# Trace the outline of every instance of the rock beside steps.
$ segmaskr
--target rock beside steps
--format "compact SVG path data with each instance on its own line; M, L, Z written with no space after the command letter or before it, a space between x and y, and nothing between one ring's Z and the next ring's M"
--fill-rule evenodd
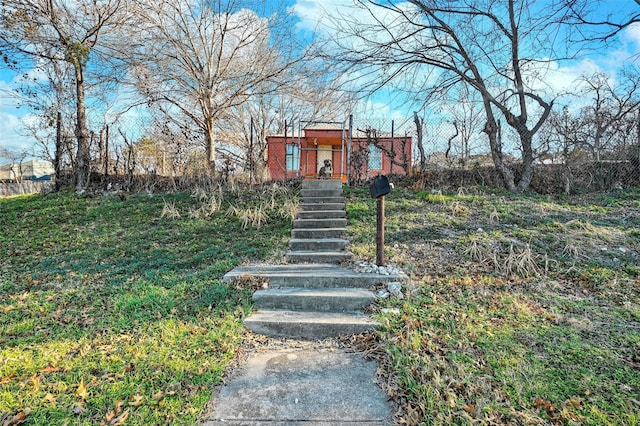
M347 250L346 228L347 224L345 204L342 194L342 181L335 179L328 179L324 180L304 180L302 184L299 211L293 223L291 240L285 258L288 263L338 263L349 259L353 255Z
M310 339L320 339L348 334L357 334L377 328L377 323L364 314L363 310L373 302L375 297L370 288L376 285L393 281L408 282L408 277L403 274L384 275L373 273L361 273L333 264L288 264L278 265L238 267L226 274L223 280L239 280L249 278L258 279L264 283L264 289L255 292L253 298L258 310L244 320L245 327L256 333L274 337Z

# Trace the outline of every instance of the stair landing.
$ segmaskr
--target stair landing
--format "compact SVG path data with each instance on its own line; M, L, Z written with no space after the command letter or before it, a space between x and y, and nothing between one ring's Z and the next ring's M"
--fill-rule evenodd
M333 264L287 264L285 265L258 265L238 267L226 274L222 280L240 280L246 277L258 278L266 283L266 289L255 292L253 298L258 310L243 321L246 327L254 332L274 337L282 337L308 339L320 339L348 334L357 334L375 329L379 325L362 312L375 299L370 287L394 281L408 284L409 278L403 274L384 275L373 273L360 273L345 267Z

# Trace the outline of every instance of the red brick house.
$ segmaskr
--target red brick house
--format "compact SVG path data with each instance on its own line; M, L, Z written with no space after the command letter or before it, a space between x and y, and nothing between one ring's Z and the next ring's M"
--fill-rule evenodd
M353 134L340 123L322 123L300 129L296 134L272 136L267 137L268 169L272 180L328 178L340 179L344 182L358 180L362 181L379 174L390 174L405 175L411 173L412 155L412 139L408 136L401 137L382 134L374 129L354 130Z

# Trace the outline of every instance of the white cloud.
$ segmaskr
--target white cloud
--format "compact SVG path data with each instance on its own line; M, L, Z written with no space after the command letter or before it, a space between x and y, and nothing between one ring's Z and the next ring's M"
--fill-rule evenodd
M640 23L633 23L622 33L621 38L624 47L628 54L632 56L640 55Z
M362 4L353 0L298 0L290 10L299 18L298 29L325 34L337 34L339 28L348 28L352 30L356 27L366 32L368 38L380 37L385 40L390 37L385 31L377 31L381 22L388 28L394 28L395 32L401 31L404 25L404 18L400 17L398 13L386 8L377 6L373 3L363 2ZM409 2L395 4L397 8L407 11L410 15L415 8Z
M14 114L4 111L0 111L0 145L10 151L15 152L24 151L31 152L34 147L34 142L28 138L25 137L20 133L23 128L22 118Z
M9 94L13 92L13 86L10 81L2 79L3 75L0 75L0 111L12 108L16 109L16 104L15 99Z
M344 13L345 8L352 4L352 0L298 0L291 8L293 14L299 18L298 29L314 32L317 31L328 31L328 22L332 16L337 16L338 13Z
M605 72L614 77L619 68L640 54L640 24L633 24L621 33L617 49L602 49L575 61L558 62L552 59L544 58L530 66L528 86L552 98L569 93L575 93L577 81L582 76ZM299 27L320 33L330 34L334 31L337 20L345 20L341 25L359 27L366 32L370 24L377 21L394 28L395 32L402 31L403 27L397 16L382 8L377 8L368 3L368 7L372 8L375 20L371 12L355 5L353 0L297 0L292 10L300 20ZM369 81L376 76L370 75L359 76L355 74L350 76L343 76L343 80L347 79L354 82ZM345 36L339 39L340 43L357 51L358 47L356 37L350 40ZM412 8L407 2L398 6L412 14ZM386 36L383 31L378 34L366 36L375 38Z
M623 34L623 38L628 41L632 42L636 44L640 44L640 23L637 23L637 22L632 24L625 30Z
M24 109L18 108L18 104L15 97L11 95L15 86L15 73L4 72L0 74L0 146L13 152L26 151L31 152L34 147L34 141L30 138L24 136L24 127L23 120L29 118Z
M397 120L404 121L408 118L407 116L408 112L404 110L395 108L382 96L374 96L369 98L360 100L354 107L353 113L355 117L365 118L373 122L379 122L386 123L386 125L390 126L391 120Z
M602 66L590 59L584 59L563 66L559 65L558 62L550 60L541 65L536 66L536 68L528 70L528 74L532 79L530 86L535 90L545 93L549 96L575 93L581 89L579 83L581 77L603 72Z

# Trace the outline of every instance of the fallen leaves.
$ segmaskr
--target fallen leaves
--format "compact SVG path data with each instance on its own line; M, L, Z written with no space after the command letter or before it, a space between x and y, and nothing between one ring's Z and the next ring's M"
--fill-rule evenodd
M57 397L50 393L47 393L43 399L50 404L55 404L57 400Z
M74 415L78 416L83 414L87 412L87 410L84 406L83 402L73 404L70 408L70 410Z
M56 424L149 424L155 419L184 419L183 408L192 406L201 411L198 402L223 372L232 352L242 339L243 330L237 319L237 312L244 312L248 293L239 306L233 299L222 307L213 296L203 307L199 304L209 285L210 278L229 265L224 258L220 263L199 258L201 249L184 250L185 243L192 241L192 232L178 223L169 243L165 244L165 229L152 229L150 234L142 235L140 226L148 222L147 214L157 207L155 199L132 201L140 204L133 214L134 220L122 228L119 221L119 209L113 209L108 199L86 208L83 200L78 211L67 212L77 206L76 196L55 198L22 200L14 207L60 214L59 220L52 220L50 229L37 226L22 213L10 219L7 256L17 256L7 264L0 261L0 273L6 280L0 286L0 327L6 326L0 338L0 394L10 396L6 399L0 396L0 425L37 422L35 418L54 411ZM188 272L170 267L178 261L191 265ZM150 312L152 306L163 315L158 322ZM88 232L85 226L84 212L90 212L87 223L92 224ZM224 286L224 290L235 295L236 288ZM217 315L211 315L208 304L213 304ZM165 258L157 258L159 248ZM211 222L214 232L220 226ZM41 202L50 206L33 207ZM174 369L186 375L172 373ZM25 244L24 234L30 237Z
M584 401L583 398L577 396L573 396L566 400L563 405L565 406L572 407L580 407Z
M470 404L468 405L466 405L463 407L464 411L465 411L470 414L474 413L476 409L475 406L476 405Z
M115 409L107 413L105 417L106 421L102 421L101 425L115 426L123 424L128 418L130 413L129 409L123 409L124 404L123 401L118 400L115 404Z
M50 362L48 365L48 366L40 370L40 373L43 374L47 374L61 371L62 369L58 367L54 367Z
M554 404L547 400L541 399L543 398L538 397L533 405L533 409L538 409L542 408L549 412L553 412L556 410Z
M84 383L84 379L82 379L76 390L76 396L80 398L80 400L73 404L70 409L73 413L78 416L83 414L87 412L87 408L83 407L89 395L88 387Z
M154 405L158 405L156 406L162 407L163 406L165 402L164 398L167 396L175 394L175 392L165 392L161 390L152 395L153 406Z
M561 404L559 408L548 400L543 399L539 397L536 400L533 407L536 411L542 409L546 414L550 420L557 422L564 422L568 420L576 421L582 418L572 410L581 408L584 401L583 398L576 396L572 396Z
M84 383L84 379L82 379L76 391L76 395L83 401L87 401L86 400L89 395L89 392L87 387Z
M7 376L3 377L0 380L0 385L3 385L9 383L12 379L16 377L16 373L12 372Z
M28 412L20 411L14 415L10 415L12 414L3 412L0 418L3 426L11 426L23 424L27 420Z
M135 395L130 397L129 406L136 407L141 406L144 401L144 397L141 395L137 394Z

